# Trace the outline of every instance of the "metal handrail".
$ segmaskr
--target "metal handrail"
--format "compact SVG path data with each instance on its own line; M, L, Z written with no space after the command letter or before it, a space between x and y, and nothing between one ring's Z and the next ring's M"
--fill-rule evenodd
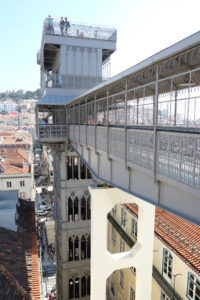
M200 248L198 245L191 241L191 240L181 233L175 228L163 219L161 217L157 216L155 218L155 223L159 226L163 228L167 233L173 235L177 240L188 248L194 253L198 255L200 258Z
M98 25L92 25L86 24L70 21L70 26L65 32L65 25L63 30L61 30L59 20L53 20L52 18L52 24L49 28L48 18L47 17L44 21L43 32L44 34L51 35L65 35L71 37L77 37L93 39L108 40L116 42L117 32L115 28L110 27L106 27Z
M48 125L43 125L39 124L39 137L42 138L66 138L67 136L67 125L57 125L52 124Z

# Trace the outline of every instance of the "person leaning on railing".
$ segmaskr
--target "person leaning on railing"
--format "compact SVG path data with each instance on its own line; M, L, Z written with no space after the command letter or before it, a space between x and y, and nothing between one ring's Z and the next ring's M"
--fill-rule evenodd
M46 25L46 30L48 34L54 34L53 19L49 14L48 18L46 18L46 23L45 21Z

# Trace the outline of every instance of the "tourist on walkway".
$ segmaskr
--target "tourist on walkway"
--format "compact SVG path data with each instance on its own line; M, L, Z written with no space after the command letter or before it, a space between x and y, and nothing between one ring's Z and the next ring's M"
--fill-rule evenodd
M50 14L47 19L47 33L50 34L54 34L53 22L53 18L51 18Z
M61 34L64 35L64 29L65 23L63 19L63 17L61 17L60 20L59 27L60 25Z
M65 22L64 20L65 26L65 34L68 35L68 29L70 28L70 24L66 16L65 18Z

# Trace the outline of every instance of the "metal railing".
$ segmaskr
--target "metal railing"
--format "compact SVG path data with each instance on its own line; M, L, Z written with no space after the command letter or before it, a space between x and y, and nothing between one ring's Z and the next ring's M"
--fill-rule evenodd
M197 134L166 132L159 131L156 136L157 141L155 144L155 136L153 130L130 129L126 129L126 135L124 128L78 125L69 125L69 139L88 146L108 153L109 157L115 157L119 159L127 161L127 164L139 166L148 170L159 179L159 176L163 176L187 185L200 190L200 136Z
M97 25L92 25L79 23L71 21L70 26L67 30L65 24L63 29L61 29L59 20L53 20L53 19L49 22L49 18L45 19L43 29L43 33L49 35L65 35L71 37L86 38L100 40L108 40L116 42L117 34L117 32L115 28L111 28Z
M106 96L98 98L98 90L96 96L93 94L89 96L90 100L82 99L74 105L73 102L68 106L69 114L69 123L76 124L88 124L88 121L92 118L96 124L106 125L137 126L159 126L191 128L196 128L196 131L200 131L200 68L187 72L156 80L146 84L135 87L128 87L125 80L121 83L122 87L120 92L113 92L110 86L105 92Z
M67 138L67 126L65 125L39 125L39 138L41 139L45 139L45 138L49 139L54 138L56 139L61 138Z
M175 228L160 217L158 216L155 217L155 222L157 225L158 226L165 230L167 234L171 235L180 243L187 247L191 252L197 254L200 258L200 247L193 242L191 240L181 233Z

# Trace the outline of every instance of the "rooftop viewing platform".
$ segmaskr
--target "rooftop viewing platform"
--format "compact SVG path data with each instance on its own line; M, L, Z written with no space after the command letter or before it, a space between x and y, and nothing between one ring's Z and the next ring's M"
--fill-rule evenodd
M117 31L115 28L111 27L107 27L99 25L84 24L79 22L69 21L66 22L64 18L63 20L64 24L60 24L60 20L52 18L49 15L49 17L45 19L43 24L42 43L43 43L45 36L53 35L56 36L71 37L89 39L99 40L106 41L111 41L116 42L117 38Z

